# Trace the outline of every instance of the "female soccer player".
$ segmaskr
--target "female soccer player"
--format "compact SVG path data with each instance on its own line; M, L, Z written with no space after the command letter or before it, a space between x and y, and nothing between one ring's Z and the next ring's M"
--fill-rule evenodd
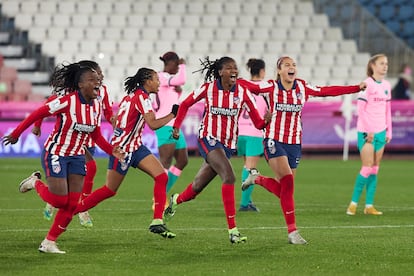
M151 93L150 96L152 97L153 107L155 108L157 117L162 117L171 112L171 104L178 104L182 91L181 86L185 84L186 78L186 71L185 60L181 58L174 52L168 52L159 58L164 64L163 71L157 72L160 80L160 88L158 93ZM168 172L168 176L167 193L171 189L184 168L187 165L188 161L187 145L182 131L178 140L173 139L172 135L174 119L169 122L169 123L155 131L157 137L159 154L160 160L163 166ZM173 158L175 158L176 163L172 165Z
M101 84L97 99L101 105L103 115L104 115L107 121L113 124L115 119L112 109L112 104L110 101L106 86L102 84L104 76L100 67L99 64L94 61L90 60L83 60L78 62L82 66L86 66L94 69L98 74L101 80ZM87 149L85 152L86 164L86 175L85 175L83 188L81 196L81 200L88 196L92 191L93 185L93 181L97 171L96 162L93 157L95 153L96 149L95 143L93 139L89 139L86 145ZM87 211L78 214L79 218L80 224L85 227L92 227L93 225L92 219ZM43 215L46 220L51 220L54 212L54 207L48 203L47 203L43 211ZM32 133L39 137L41 133L41 126L42 120L38 120L40 121L35 122ZM58 96L56 94L47 100L50 101Z
M257 168L257 164L263 154L263 148L262 144L263 140L263 131L254 127L246 109L244 109L242 114L239 119L239 136L237 146L237 154L244 157L244 165L242 171L242 175L241 179L243 183L247 177L251 168ZM251 76L250 80L254 83L259 83L265 78L265 62L261 59L250 58L246 64ZM254 186L252 186L242 192L242 196L239 211L250 211L259 212L259 210L253 202L251 196ZM266 102L262 96L253 95L255 99L260 115L264 116L268 108Z
M174 238L175 234L169 231L163 221L163 214L166 198L166 188L168 177L160 162L142 142L142 133L145 122L153 130L157 129L164 125L174 118L178 110L178 105L172 105L172 111L163 117L156 119L148 94L157 92L160 84L157 72L151 69L145 68L140 68L135 75L127 78L125 82L125 89L128 95L125 96L120 103L115 129L111 142L114 147L119 147L126 152L125 162L115 157L110 157L106 179L106 183L83 200L79 204L74 213L84 212L106 199L115 196L117 191L130 167L138 168L149 175L154 179L154 196L155 206L153 216L153 220L148 229L152 232L167 238Z
M364 214L371 215L382 215L382 212L376 210L373 206L377 183L377 175L379 170L379 166L383 155L385 144L390 142L392 138L391 103L391 87L389 82L384 79L387 73L388 67L388 60L386 55L382 54L377 54L370 58L367 67L367 74L368 78L365 80L367 87L365 91L360 92L358 96L357 107L358 118L357 122L358 140L358 147L362 164L360 171L356 179L352 199L346 211L347 215L355 215L359 198L365 186L366 188L366 201Z
M190 106L201 100L205 100L205 110L200 127L198 144L200 153L205 160L194 179L183 192L171 196L169 206L164 213L166 220L173 216L178 205L184 202L194 199L218 174L222 181L222 198L228 226L229 239L231 243L239 243L247 241L247 237L241 235L236 226L234 189L235 175L229 159L235 152L238 133L238 119L244 106L248 108L251 118L258 129L264 128L266 122L260 117L252 95L248 90L238 84L238 69L235 61L229 57L223 57L212 62L208 58L201 64L205 67L201 71L207 70L205 77L205 83L198 89L189 94L180 105L179 111L173 127L173 136L178 139L179 135L179 128Z
M35 189L41 198L56 208L59 208L52 225L46 237L40 244L39 251L47 253L66 253L57 247L56 240L66 229L72 219L74 210L78 204L84 180L85 170L85 144L90 136L107 153L123 160L124 152L118 147L112 147L101 135L100 128L101 106L97 99L100 86L100 78L95 70L86 66L82 66L78 63L57 66L51 78L50 84L56 92L63 91L74 91L50 101L31 114L9 135L5 136L3 140L6 145L16 143L21 133L37 120L53 115L57 117L55 127L45 143L41 159L43 168L46 174L47 185L42 182L40 172L35 172L20 183L19 190L23 193Z
M297 70L295 61L290 57L285 56L278 59L277 64L277 80L270 80L265 84L258 85L244 80L240 81L253 92L258 93L266 97L272 115L270 123L266 126L263 144L265 157L275 176L271 177L259 176L257 169L251 169L248 177L242 185L242 190L245 190L254 184L261 185L270 192L276 195L280 200L281 206L287 226L289 243L294 244L306 244L306 242L297 231L295 216L294 197L294 176L301 157L301 145L302 131L301 112L304 105L310 96L335 96L350 93L355 93L365 88L365 83L353 86L312 87L303 80L296 78Z

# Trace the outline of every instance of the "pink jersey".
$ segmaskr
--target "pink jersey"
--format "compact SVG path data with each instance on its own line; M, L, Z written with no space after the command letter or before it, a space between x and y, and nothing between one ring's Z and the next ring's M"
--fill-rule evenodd
M243 108L243 111L239 119L239 135L248 136L259 137L263 137L264 134L262 130L257 129L254 125L251 119L247 110ZM262 96L253 95L254 98L256 103L259 114L263 117L267 110L268 109L267 104L265 100ZM260 81L251 81L254 83L260 83Z
M264 127L264 121L257 112L257 108L252 95L246 88L236 84L231 91L227 90L223 90L219 81L215 80L214 82L204 84L198 89L189 94L181 104L174 125L175 128L179 128L189 107L200 100L205 100L205 110L199 130L199 138L210 137L215 139L230 149L235 149L238 135L238 120L244 105L250 113L250 115L256 126L260 128Z
M112 103L110 102L109 95L107 91L107 87L103 84L100 88L98 95L98 100L100 104L102 109L102 113L103 113L107 121L110 122L110 120L113 115L112 107ZM87 147L91 147L95 146L95 141L91 138L87 141L86 145ZM99 124L100 126L100 121Z
M392 137L391 108L391 88L390 84L387 80L383 80L380 82L375 81L373 78L369 77L365 81L367 88L358 94L357 108L358 112L357 129L359 132L376 133L386 130L387 135L386 136L391 139Z
M56 121L55 126L52 132L48 137L44 144L45 150L52 154L62 156L68 156L83 155L85 152L84 145L91 134L95 138L99 138L104 140L100 133L99 126L101 118L101 109L99 101L95 99L88 104L79 92L73 92L64 96L53 99L27 117L11 134L14 137L19 137L22 132L34 122L39 119L52 115L56 116ZM99 137L95 136L97 130L99 133ZM109 149L103 149L110 153Z
M354 93L360 90L359 86L338 86L316 87L311 86L301 79L296 79L291 90L285 90L280 81L270 80L259 84L254 84L246 80L238 81L244 86L246 86L253 92L264 96L269 104L269 110L272 114L271 122L265 127L265 138L270 138L282 143L291 144L301 144L302 138L302 129L301 112L304 105L310 96L335 96L350 93Z
M159 91L156 96L153 100L153 107L156 112L156 117L159 118L163 117L171 113L171 109L173 104L178 104L181 93L176 91L174 87L184 85L186 80L186 68L185 64L180 64L177 74L173 75L166 72L158 72L160 83ZM174 119L166 124L166 126L172 126L174 122Z
M143 89L141 86L133 93L131 93L124 97L120 103L116 125L111 142L113 146L119 146L126 152L135 152L142 144L142 133L145 122L143 115L152 111L152 105L147 93Z

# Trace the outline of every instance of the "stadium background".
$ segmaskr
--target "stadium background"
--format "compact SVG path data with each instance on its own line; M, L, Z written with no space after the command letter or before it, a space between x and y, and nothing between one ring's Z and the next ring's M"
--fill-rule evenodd
M289 55L297 59L299 76L316 85L345 84L359 83L365 78L366 64L371 55L381 52L388 54L390 65L388 79L395 85L401 64L406 63L414 67L414 4L409 0L386 0L334 1L323 0L305 1L260 0L255 2L236 0L225 1L187 0L168 1L96 0L72 1L42 0L0 0L0 131L1 137L15 127L22 118L41 104L50 93L47 83L50 72L55 65L64 61L72 62L83 59L94 59L101 65L105 75L105 83L116 106L124 93L122 87L123 80L136 72L137 68L145 66L161 71L162 63L158 57L167 51L174 50L187 61L188 79L183 91L188 92L200 84L201 76L193 71L199 70L199 59L205 57L215 58L225 55L231 56L237 61L241 76L248 77L244 64L252 57L264 58L267 65L267 78L274 78L276 58L282 55ZM305 152L341 152L346 139L352 152L356 151L355 117L353 104L355 96L314 100L306 105L303 114L305 132L303 145ZM412 154L414 150L414 101L393 101L393 112L394 138L387 151ZM37 148L41 148L44 137L37 139L27 131L16 145L9 147L0 146L0 156L38 156ZM192 148L200 109L196 106L184 125L186 135ZM149 130L146 142L156 152L156 140ZM50 121L45 124L44 136L48 131ZM350 129L346 129L346 118L350 119ZM103 127L110 128L105 122Z

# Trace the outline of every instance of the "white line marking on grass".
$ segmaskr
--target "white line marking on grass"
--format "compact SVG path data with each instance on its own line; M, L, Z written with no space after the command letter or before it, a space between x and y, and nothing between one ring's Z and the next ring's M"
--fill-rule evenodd
M397 228L402 228L400 229L409 228L414 228L414 225L368 225L364 226L300 226L299 229L374 229ZM124 232L149 231L147 227L143 228L103 228L95 227L92 229L74 228L70 228L66 231L71 232L89 231L98 232L106 232L119 231ZM214 227L208 228L202 227L198 228L197 227L193 228L174 228L174 231L225 231L225 228L218 228ZM17 232L45 232L50 229L42 229L38 228L30 229L24 228L26 229L0 229L0 233ZM279 226L277 227L240 227L241 230L275 230L286 229L286 227Z

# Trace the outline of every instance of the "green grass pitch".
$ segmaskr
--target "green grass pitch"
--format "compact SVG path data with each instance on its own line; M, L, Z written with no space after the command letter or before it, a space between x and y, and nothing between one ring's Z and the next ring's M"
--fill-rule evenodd
M297 226L309 245L288 245L285 225L278 200L261 187L256 186L253 195L254 202L261 209L260 213L237 213L238 229L249 238L246 244L234 244L229 243L221 197L221 183L218 177L194 200L179 206L173 219L168 223L168 227L178 235L175 239L167 240L149 232L148 227L152 217L152 180L140 171L131 169L116 196L102 203L90 211L94 221L94 228L82 229L76 216L58 242L60 249L67 251L66 255L42 254L36 250L49 228L50 223L41 217L44 204L34 191L24 194L18 193L18 183L34 170L41 168L39 159L0 159L1 188L0 199L0 275L7 275L408 275L414 271L414 187L414 160L382 160L375 202L378 209L384 212L383 216L367 216L363 214L364 194L361 199L357 215L353 217L347 216L345 212L351 196L354 180L359 170L360 161L356 159L345 162L338 157L322 160L303 157L297 172L295 194ZM171 192L180 192L190 183L202 162L201 158L191 157L188 165ZM103 186L107 163L107 159L98 159L98 170L94 188ZM238 208L241 192L239 187L242 159L233 157L232 162L238 181L236 187L236 205ZM258 167L263 175L272 175L263 159Z

